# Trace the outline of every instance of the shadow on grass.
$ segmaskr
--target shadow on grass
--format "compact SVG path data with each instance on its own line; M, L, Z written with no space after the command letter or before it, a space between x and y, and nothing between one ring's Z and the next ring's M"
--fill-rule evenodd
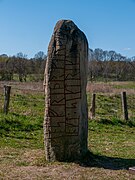
M22 136L20 135L16 136L18 135L10 135L6 134L8 135L3 135L6 137L16 139L20 139L31 140L35 138L31 137L26 137L26 135L24 136L23 134Z
M97 155L94 155L92 152L88 151L87 153L79 163L80 166L87 167L95 167L107 169L116 170L125 170L123 169L127 170L130 167L135 166L135 159L128 159L120 158L110 157L99 155L101 156Z
M121 119L113 118L112 120L104 119L100 119L99 123L98 121L99 124L110 125L114 125L118 126L125 125L131 127L135 127L135 122L134 122L130 120L126 121L128 122L124 121L119 120Z
M16 131L17 132L21 131L22 132L32 132L38 130L40 130L42 127L43 126L40 120L37 120L37 122L32 122L32 120L28 120L26 116L20 116L16 114L16 115L14 116L18 118L5 117L1 120L0 121L0 135L3 135L1 134L5 135L10 132Z

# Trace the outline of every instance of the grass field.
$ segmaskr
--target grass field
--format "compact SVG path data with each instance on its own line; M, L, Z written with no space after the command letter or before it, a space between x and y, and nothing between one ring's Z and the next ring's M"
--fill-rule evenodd
M10 106L8 115L4 115L2 111L3 98L2 94L4 81L0 88L0 180L35 180L50 179L54 180L61 179L77 179L81 180L85 179L100 180L121 179L119 180L135 179L134 175L129 174L128 168L135 165L135 87L133 82L114 83L104 84L93 84L88 86L88 104L90 105L92 91L97 93L96 110L96 115L95 119L89 121L89 135L88 140L89 152L80 162L64 163L57 162L53 163L49 163L45 161L43 137L43 132L44 102L44 95L41 83L16 83L8 82L8 84L12 85ZM122 118L120 92L126 89L127 93L129 114L129 121L127 124Z

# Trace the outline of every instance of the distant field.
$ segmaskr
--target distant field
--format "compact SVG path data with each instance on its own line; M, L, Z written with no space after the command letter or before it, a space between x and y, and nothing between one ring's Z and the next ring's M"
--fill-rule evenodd
M117 82L118 81L114 82L110 82L106 83L102 82L92 83L88 82L87 87L87 91L90 92L98 92L102 93L100 92L107 93L118 93L126 90L126 91L130 93L135 94L135 82L131 81L121 82ZM3 87L6 83L6 85L10 85L14 88L22 89L26 90L24 89L31 91L29 90L39 91L43 91L43 84L42 80L41 82L26 82L10 81L0 81L0 92L3 91Z
M103 83L104 82L92 83L88 82L87 89L88 92L98 92L102 93L100 92L107 93L122 93L120 92L125 91L130 94L135 94L135 82L131 81L127 82L119 82L115 81L117 82L113 82Z
M105 84L99 83L93 84L89 84L87 88L88 92L88 103L90 109L91 95L92 92L96 92L97 96L96 107L96 115L95 119L89 121L89 134L88 143L90 151L82 161L73 163L62 163L58 162L52 163L45 162L43 135L43 127L42 129L44 113L44 95L42 83L27 83L9 82L7 83L12 86L11 95L10 106L8 115L4 115L2 111L3 101L3 85L8 82L1 82L0 87L0 180L10 179L8 180L37 179L75 179L80 180L85 179L100 180L118 179L125 180L129 179L134 180L135 176L129 174L128 169L131 166L135 166L135 149L134 151L135 143L135 99L135 86L134 82L118 82ZM129 108L129 121L127 124L122 118L120 92L125 90L127 91Z

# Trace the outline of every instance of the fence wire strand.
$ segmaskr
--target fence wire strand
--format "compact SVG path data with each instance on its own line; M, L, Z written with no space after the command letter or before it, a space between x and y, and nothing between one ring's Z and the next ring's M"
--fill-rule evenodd
M96 93L96 105L95 116L99 118L119 118L121 119L123 115L121 101L121 94L116 94L114 93L110 95L111 94L103 93ZM39 102L40 103L45 104L45 98L43 89L21 88L13 86L11 88L10 102L10 106L12 107L14 102L15 104L17 101L20 105L23 104L35 103L37 106ZM128 111L129 119L134 119L135 121L135 94L131 95L132 94L127 94L127 99ZM4 99L4 87L0 86L0 109L1 113L3 111ZM88 93L88 105L89 105L88 109L90 110L91 104L91 93ZM38 96L34 97L36 91L36 96L38 93ZM27 93L23 93L26 92L27 90ZM13 108L9 108L12 109L13 111Z

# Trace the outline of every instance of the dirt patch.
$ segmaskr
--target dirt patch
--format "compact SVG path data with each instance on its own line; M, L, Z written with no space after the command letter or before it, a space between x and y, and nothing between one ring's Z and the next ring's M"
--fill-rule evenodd
M61 163L57 162L51 163L46 162L42 163L39 163L39 161L44 159L44 150L37 149L33 150L28 149L22 150L15 149L11 148L5 148L1 149L0 150L0 162L1 160L0 169L0 180L46 180L44 179L53 180L80 180L84 179L93 180L100 180L117 179L121 179L125 180L134 178L134 176L130 174L127 170L114 170L96 167L84 167L82 163L82 166L77 163Z
M61 165L49 165L45 167L31 166L24 167L26 166L18 167L7 167L8 171L1 173L3 172L0 172L1 176L1 179L16 180L38 180L38 179L42 180L46 179L57 180L80 180L84 179L93 180L98 180L119 179L127 180L128 179L133 179L134 176L129 174L128 171L121 170L117 171L112 170L108 170L101 168L102 169L94 168L88 168L80 167L76 165L67 165L69 166Z

